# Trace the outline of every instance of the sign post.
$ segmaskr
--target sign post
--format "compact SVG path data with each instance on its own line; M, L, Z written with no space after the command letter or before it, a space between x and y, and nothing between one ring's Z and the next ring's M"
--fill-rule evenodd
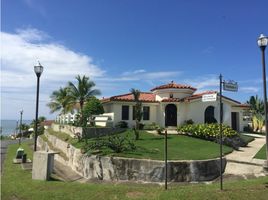
M167 190L167 130L165 130L165 190Z
M219 126L220 130L219 129L220 133L220 189L223 190L223 177L222 170L223 172L222 167L222 156L223 158L222 151L222 128L223 114L222 99L222 76L221 73L219 78L220 80L220 128Z
M237 82L233 81L223 81L222 79L222 75L221 73L219 77L220 81L220 100L219 98L220 104L220 126L219 128L220 134L219 138L220 136L220 189L223 190L223 177L222 170L223 172L222 165L222 160L223 156L222 151L222 131L223 115L223 111L222 94L222 84L223 86L223 90L234 92L237 92L238 90L238 86Z

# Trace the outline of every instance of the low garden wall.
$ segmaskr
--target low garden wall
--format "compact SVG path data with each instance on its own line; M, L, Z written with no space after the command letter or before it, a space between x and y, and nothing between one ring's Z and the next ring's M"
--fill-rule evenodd
M87 138L92 138L104 136L109 135L111 135L115 133L119 133L124 131L126 129L122 128L104 127L96 127L98 128L92 127L84 127L86 128L72 126L70 125L65 125L57 124L53 123L51 127L52 129L53 130L59 132L63 132L71 136L71 137L75 137L75 133L79 133Z
M165 178L165 164L163 161L159 161L146 159L138 159L117 157L113 157L93 155L89 156L82 154L80 150L52 135L47 134L48 142L44 141L41 137L38 137L38 147L42 150L54 150L47 143L51 144L61 151L60 155L55 155L55 159L65 165L67 165L79 174L87 179L96 180L118 181L123 180L153 182L163 182ZM220 159L212 159L210 160L186 161L168 161L168 181L175 182L207 181L217 178L220 174ZM226 165L226 160L224 157L223 162L223 173ZM61 157L63 153L65 156Z

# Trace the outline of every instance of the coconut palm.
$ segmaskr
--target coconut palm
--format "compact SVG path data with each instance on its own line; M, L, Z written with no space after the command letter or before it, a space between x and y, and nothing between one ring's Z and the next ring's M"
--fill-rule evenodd
M65 114L67 112L72 110L71 98L70 97L68 93L68 88L65 87L65 88L60 87L60 89L55 91L54 90L51 96L50 95L51 101L51 102L46 105L50 108L50 112L53 113L57 111L61 111L61 113Z
M140 95L140 91L136 89L132 88L130 91L132 94L134 98L135 104L136 102L135 107L135 113L134 113L136 124L134 132L135 130L135 139L138 140L139 138L139 132L140 122L142 118L142 103L139 99Z
M101 94L99 90L97 89L92 89L95 85L95 83L88 78L90 77L82 76L82 77L79 75L75 77L77 81L77 85L71 82L68 82L68 94L73 104L78 103L79 103L80 108L80 112L82 110L85 102L90 99L90 97L94 96L99 95Z

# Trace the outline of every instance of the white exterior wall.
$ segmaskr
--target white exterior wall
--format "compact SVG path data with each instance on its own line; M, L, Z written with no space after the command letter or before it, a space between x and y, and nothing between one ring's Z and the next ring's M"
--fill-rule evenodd
M165 127L165 107L169 104L173 104L177 106L177 124L178 126L182 124L187 120L192 119L196 123L204 123L205 111L208 106L212 106L215 107L214 111L214 115L215 119L219 122L219 112L220 110L219 101L213 102L203 102L199 99L188 102L175 102L147 103L143 103L142 106L150 106L150 120L140 121L145 124L149 124L154 122L158 124L163 127ZM114 113L114 125L121 121L126 121L130 128L135 125L135 120L132 119L134 102L110 102L103 105L105 112L109 111ZM227 125L231 126L231 112L239 112L239 130L242 131L243 127L247 125L247 121L243 121L243 109L238 107L232 107L234 103L223 98L223 123ZM129 105L129 120L122 120L121 116L122 114L122 105Z
M169 88L171 89L166 89L156 90L152 92L156 95L156 101L161 101L161 100L170 98L170 94L173 94L173 98L177 98L181 99L188 96L192 95L194 91L190 89L175 89Z
M114 114L114 125L121 121L126 121L128 124L129 128L130 128L135 125L135 120L133 120L133 106L135 106L135 103L133 102L112 102L114 103L104 104L103 105L105 111L111 109L111 110ZM149 120L141 120L141 123L148 124L159 121L158 120L158 110L159 104L157 103L142 103L142 106L149 106L150 108L150 113ZM122 120L122 106L124 105L129 106L129 120Z

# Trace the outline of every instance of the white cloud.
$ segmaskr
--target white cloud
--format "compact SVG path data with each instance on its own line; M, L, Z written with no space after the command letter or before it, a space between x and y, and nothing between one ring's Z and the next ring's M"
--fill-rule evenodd
M194 78L196 79L186 79L185 78L184 83L189 84L195 87L199 90L209 90L213 89L213 90L217 87L219 87L219 80L216 75L203 75L205 76Z
M241 88L237 88L241 91L247 93L258 93L259 92L259 88L257 87L239 87Z
M21 29L14 33L1 32L1 84L3 95L2 94L3 100L2 102L3 106L2 113L4 117L12 116L11 112L5 107L7 103L9 103L8 99L15 94L24 96L28 95L32 96L27 101L34 103L35 92L36 82L36 76L33 69L38 60L43 65L44 71L41 77L41 91L47 95L44 99L48 99L49 94L54 90L65 84L68 81L73 80L75 75L84 74L92 78L103 76L105 72L93 63L93 59L86 55L74 51L62 45L60 45L55 42L46 42L48 35L36 29L27 29L23 30ZM21 105L25 103L19 101L18 98L16 103ZM25 95L21 94L21 90L27 92Z

